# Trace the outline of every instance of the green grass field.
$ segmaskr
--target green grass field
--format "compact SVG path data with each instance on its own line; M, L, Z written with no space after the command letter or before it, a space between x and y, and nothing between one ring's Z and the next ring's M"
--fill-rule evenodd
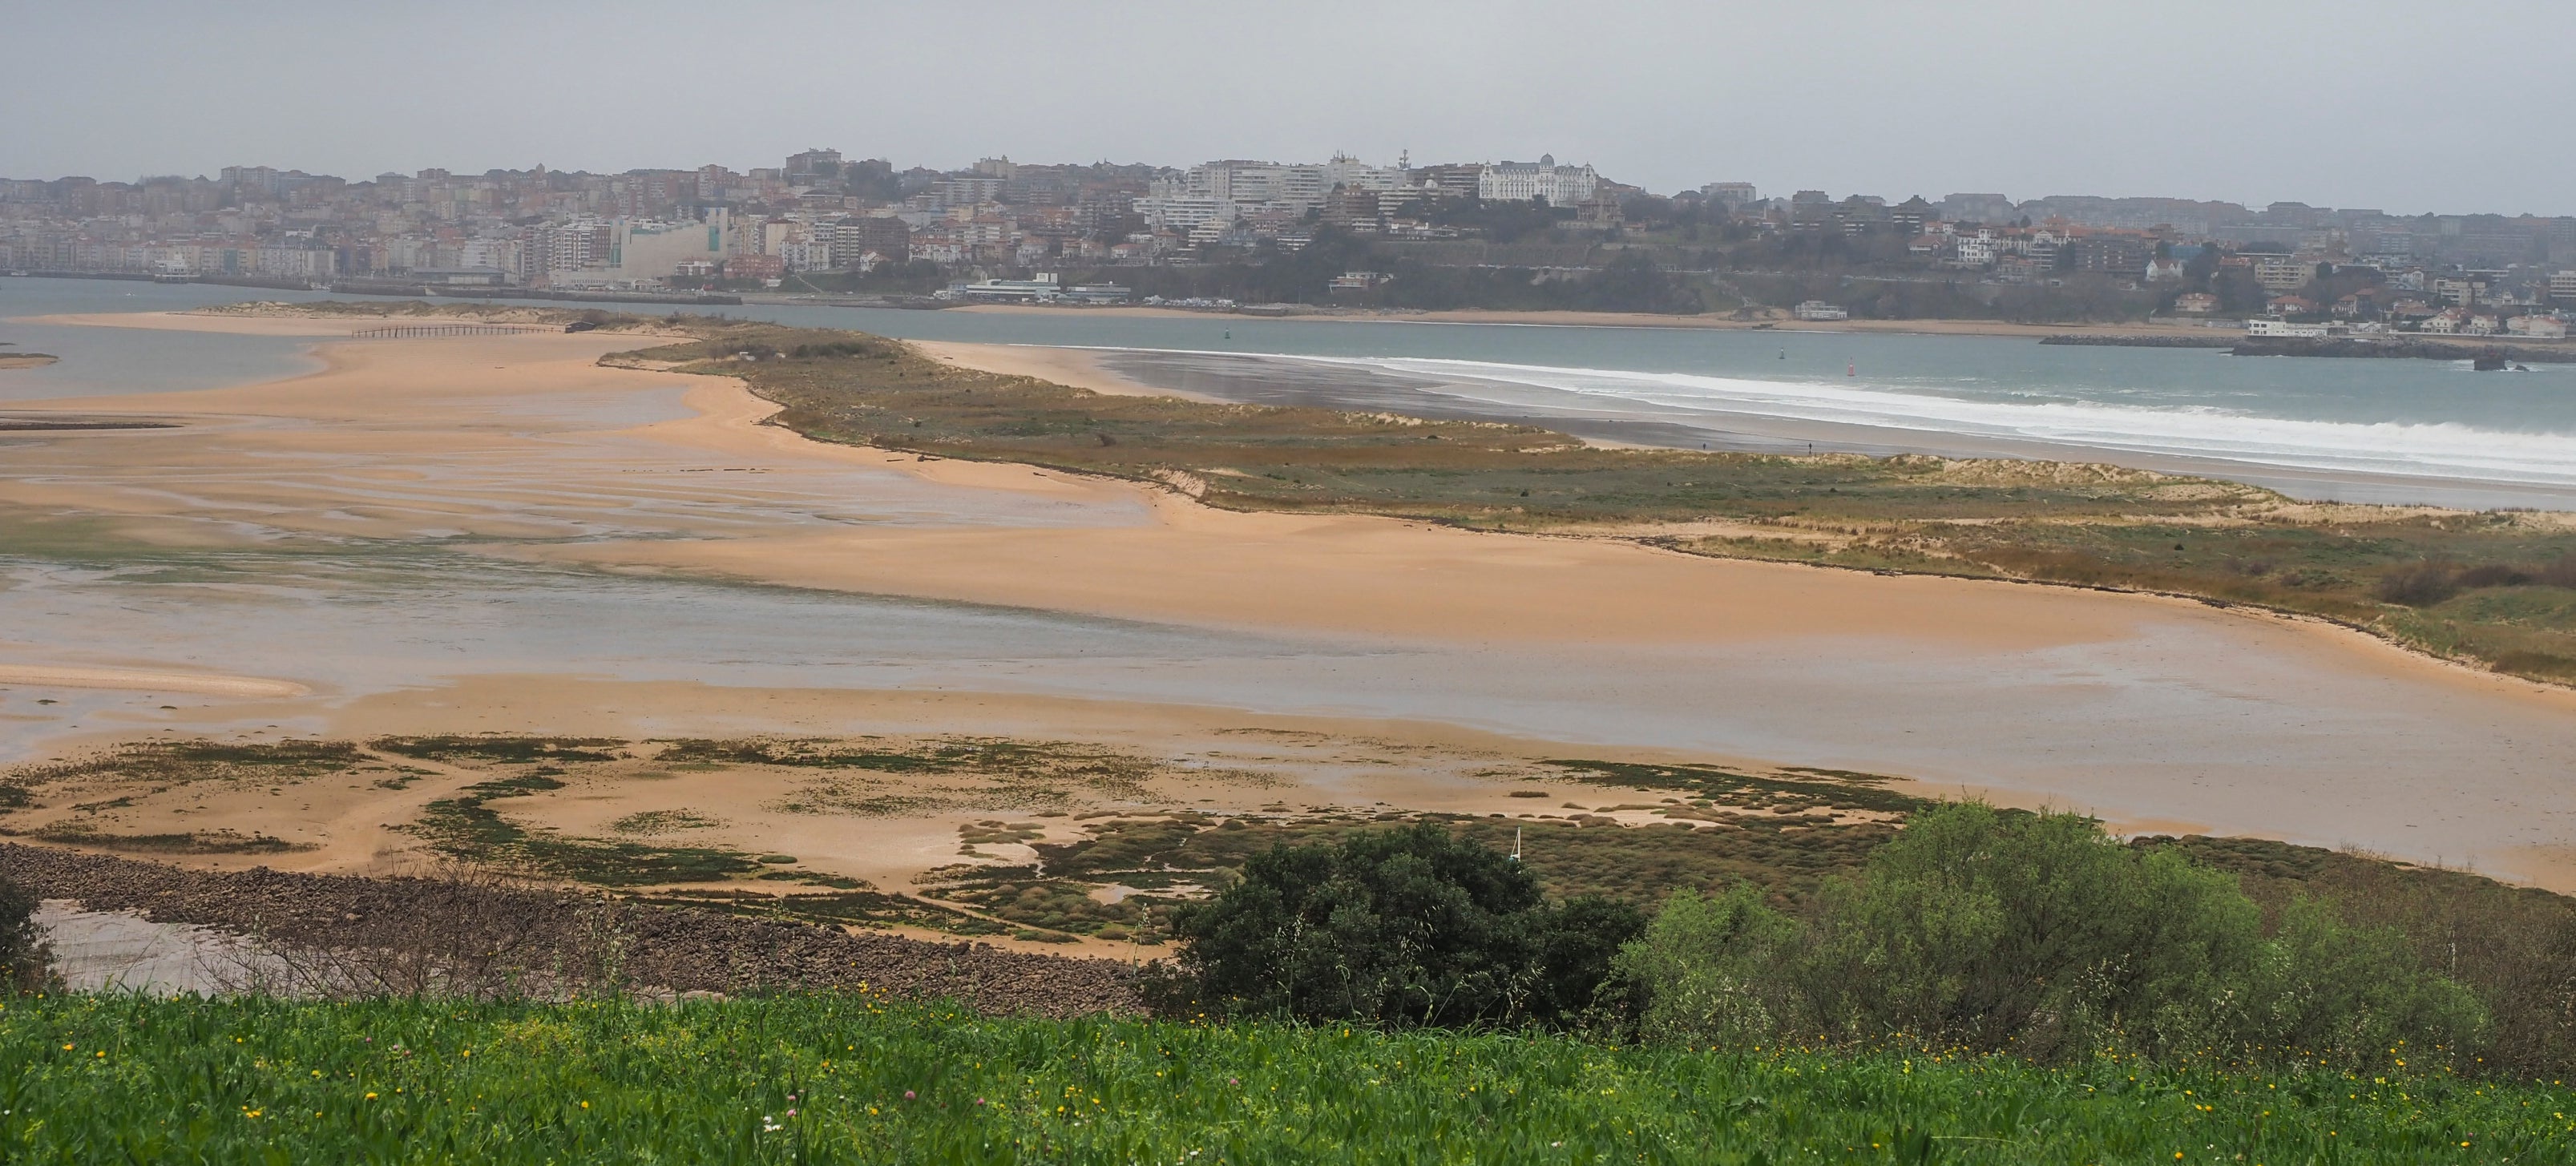
M1107 1020L1061 1022L990 1018L854 994L656 1006L610 1002L474 1004L397 1000L336 1004L56 996L9 1001L0 1011L0 1160L18 1163L1162 1162L1618 1162L2293 1163L2564 1162L2576 1157L2576 1097L2557 1085L2508 1086L2440 1075L2358 1078L2328 1071L2265 1075L2099 1061L2073 1070L1915 1053L1712 1052L1597 1044L1561 1037Z

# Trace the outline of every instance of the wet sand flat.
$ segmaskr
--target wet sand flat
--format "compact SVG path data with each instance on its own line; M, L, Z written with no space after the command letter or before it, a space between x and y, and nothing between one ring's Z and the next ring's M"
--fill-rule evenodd
M1161 492L1045 471L818 445L759 422L771 409L732 380L597 366L597 357L651 340L590 334L334 342L321 373L250 387L26 405L177 420L179 428L10 438L0 500L31 531L77 528L91 559L111 544L146 567L99 569L21 538L0 652L0 730L47 748L169 730L341 732L402 717L436 731L573 732L626 706L630 683L697 685L632 720L636 733L867 731L879 715L849 694L929 687L993 697L941 705L947 731L976 732L1011 700L1079 700L1106 724L1169 706L1371 723L1393 737L1468 732L1512 739L1525 757L1609 750L1863 769L2141 821L2373 848L2576 888L2576 695L2416 658L2350 631L2151 597L1709 560L1614 543L1461 532L1388 519L1221 513ZM42 668L226 678L311 688L301 697L200 684L188 698L61 693L41 708ZM179 555L254 556L274 582L176 576ZM985 628L971 650L906 639L936 618ZM45 631L40 607L90 634ZM187 328L274 323L189 317ZM611 623L583 595L636 616ZM500 587L523 569L543 586Z
M1095 352L1035 346L936 341L910 341L911 347L935 359L1005 375L1025 376L1111 395L1156 395L1208 401L1212 398L1178 389L1158 387L1109 369Z

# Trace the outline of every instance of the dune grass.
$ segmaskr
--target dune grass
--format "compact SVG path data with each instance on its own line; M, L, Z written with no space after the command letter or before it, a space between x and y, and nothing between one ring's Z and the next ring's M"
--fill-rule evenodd
M2430 1074L2369 1079L2322 1070L2271 1074L2107 1061L2051 1070L2006 1057L1956 1058L1918 1050L1705 1052L1554 1037L1104 1019L1061 1021L993 1018L857 993L653 1006L614 1001L476 1004L401 999L339 1004L63 996L8 1001L0 1011L0 1159L21 1163L266 1162L1490 1162L2411 1163L2568 1161L2576 1100L2557 1084L2509 1085Z

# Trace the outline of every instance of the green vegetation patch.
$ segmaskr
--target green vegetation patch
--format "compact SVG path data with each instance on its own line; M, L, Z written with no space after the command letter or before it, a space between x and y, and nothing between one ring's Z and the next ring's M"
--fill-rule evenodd
M754 856L731 850L703 847L662 846L568 836L549 831L531 832L505 817L489 803L565 788L565 783L543 771L529 771L466 786L454 796L431 801L417 820L404 827L444 853L463 859L528 870L593 885L617 887L721 881L758 871L762 866Z
M12 1162L71 1164L101 1161L522 1163L1241 1162L1575 1163L1936 1162L1976 1166L2119 1162L2403 1164L2567 1161L2576 1099L2560 1086L2475 1082L2437 1073L2241 1072L2099 1060L2050 1069L2008 1057L1959 1057L1937 1052L1710 1052L1546 1036L1102 1019L1063 1021L988 1017L853 992L658 1006L604 1000L559 1004L404 1000L299 1005L274 1000L64 996L9 1001L0 1015L0 1065L8 1065L0 1138Z
M368 760L354 742L294 739L271 742L224 742L200 740L137 742L90 757L20 767L12 773L13 782L30 785L73 780L133 780L176 784L212 780L276 782L299 781L352 768Z
M651 835L720 827L725 824L721 819L705 816L686 809L645 811L621 816L610 823L610 829L616 833L630 835Z
M1142 800L1152 796L1144 783L1166 767L1154 759L1089 744L988 738L950 737L914 742L810 738L684 739L666 742L655 762L677 769L754 765L806 770L814 774L776 803L776 809L792 813L904 816L956 810L1019 811L1063 810L1086 798Z
M1013 844L1028 841L1042 836L1045 828L1033 823L1008 823L997 821L983 821L959 829L960 841L968 845L991 844Z
M490 762L518 764L614 761L626 756L618 750L627 742L612 738L504 736L500 735L440 735L378 738L367 743L373 749L419 759L450 762Z
M279 854L315 850L315 844L294 842L259 833L245 834L230 830L199 831L145 834L114 834L75 824L63 824L35 830L23 836L51 842L136 853L200 855L241 854Z
M1935 458L1796 457L1691 451L1595 449L1557 432L1529 426L1419 419L1318 409L1211 404L1158 397L1101 395L1023 377L1001 376L929 362L894 342L843 332L699 321L705 340L635 354L683 364L683 371L738 375L785 408L779 421L812 437L944 456L1026 462L1152 482L1188 474L1206 502L1239 510L1368 510L1485 527L1683 521L1716 516L1775 518L1821 511L1872 519L2055 514L2204 513L2217 497L2239 502L2272 497L2252 488L2204 482L2202 497L2174 498L2161 476L2091 468L2083 475L1964 481Z
M1542 762L1580 780L1612 786L1681 791L1712 804L1751 809L1844 810L1902 814L1926 807L1932 802L1883 788L1895 780L1881 775L1797 767L1782 771L1783 776L1756 776L1712 765L1623 763L1576 759L1560 759Z
M968 775L992 778L1039 779L1072 782L1112 796L1145 796L1139 783L1158 767L1149 759L1103 747L1076 743L956 737L911 744L851 745L845 741L829 739L765 738L726 740L687 739L669 743L658 759L673 764L712 763L862 771L902 775Z
M745 890L682 889L643 896L637 901L666 905L708 908L749 917L838 926L877 928L904 926L971 936L988 936L1006 933L1007 927L958 910L911 896L875 891L859 880L827 880L851 885L826 892L775 894Z
M1071 881L1048 879L1014 880L1002 879L965 886L945 893L950 898L1014 923L1059 932L1096 935L1115 925L1119 932L1106 938L1129 938L1150 900L1134 898L1111 904L1092 898L1093 885Z
M2469 872L2394 863L2370 856L2257 839L2141 837L2132 846L2176 850L2209 868L2229 872L2265 913L2267 927L2277 929L2303 897L2331 902L2344 919L2357 926L2382 928L2403 936L2417 961L2473 989L2491 1017L2482 1063L2515 1075L2565 1077L2576 1068L2576 982L2576 899L2531 887L2507 885Z
M1666 824L1624 825L1601 815L1516 819L1429 814L1219 819L1203 814L1144 814L1092 820L1088 836L1060 842L1032 841L1038 866L959 865L927 872L921 881L936 894L1019 924L1115 939L1167 936L1170 910L1230 887L1247 860L1274 847L1330 843L1395 822L1429 821L1507 853L1516 847L1546 894L1557 897L1603 895L1650 906L1676 890L1714 891L1750 881L1782 908L1802 902L1830 875L1856 869L1897 830L1892 822L1786 814L1788 803L1765 792L1763 807L1783 813L1747 818L1745 826L1692 818L1690 807L1670 807L1681 818ZM1877 792L1863 784L1830 781L1778 783L1812 799L1819 789L1870 801ZM961 837L1019 841L1027 835L998 836L995 825L965 827ZM1095 894L1113 886L1127 889L1115 903ZM1606 775L1603 780L1625 785L1640 783Z

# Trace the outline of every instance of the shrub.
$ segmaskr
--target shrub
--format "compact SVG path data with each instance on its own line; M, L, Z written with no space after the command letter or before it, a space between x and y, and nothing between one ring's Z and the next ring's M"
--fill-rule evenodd
M1603 988L1613 983L1613 967L1623 947L1640 936L1647 924L1647 915L1630 902L1599 895L1578 896L1545 911L1536 921L1536 981L1522 1011L1539 1022L1562 1024L1596 1017L1616 1021L1624 1010L1624 1001L1602 999Z
M1240 880L1212 903L1183 910L1174 926L1185 945L1179 959L1202 998L1234 1011L1314 1020L1365 1020L1400 1026L1536 1021L1562 1022L1590 1005L1617 949L1640 931L1644 918L1632 907L1585 898L1552 907L1542 899L1535 878L1512 859L1487 846L1427 822L1406 829L1353 835L1334 845L1277 846L1247 859Z
M2332 903L2342 922L2403 934L2421 966L2438 970L2474 992L2490 1017L2480 1054L2486 1069L2526 1079L2565 1079L2576 1075L2576 900L2533 887L2504 885L2467 872L2400 866L2351 854L2254 841L2189 838L2146 842L2186 849L2200 861L2230 869L2285 932L2291 906L2304 896Z
M2416 563L2395 568L2382 576L2375 590L2376 597L2385 602L2417 607L2433 606L2457 595L2459 582L2451 570L2443 565L2428 563Z
M33 893L4 878L0 878L0 994L31 992L44 988L50 980L50 949L43 942L32 917L40 902Z
M1984 1050L2016 1045L2044 1057L2062 1045L2089 1046L2113 1033L2157 1051L2203 1043L2221 1024L2208 1012L2228 981L2242 978L2255 963L2261 914L2227 876L2196 867L2180 854L2139 854L2121 847L2088 818L2070 814L2008 814L1967 802L1926 813L1874 856L1862 877L1831 886L1808 949L1797 959L1813 1022L1820 1030L1860 1035L1893 1032L1934 1034Z
M1764 904L1759 890L1741 885L1724 896L1706 897L1686 889L1669 898L1638 939L1622 950L1615 964L1617 974L1630 986L1644 1035L1704 1044L1745 1045L1758 1043L1779 1029L1784 1006L1780 996L1784 987L1771 972L1774 961L1793 936L1795 924Z
M2295 1049L2348 1066L2370 1062L2402 1044L2421 1047L2427 1057L2479 1044L2487 1014L2468 988L2418 967L2405 937L2394 928L2350 927L2325 901L2301 895L2290 902L2249 995L2254 1031L2275 1047Z
M2492 563L2473 566L2461 571L2454 581L2459 588L2466 589L2527 585L2533 581L2532 575L2518 568L2505 564Z
M2570 588L2576 588L2576 555L2552 559L2537 566L2532 571L2533 581L2550 586Z
M2480 1042L2486 1013L2468 988L2429 969L2395 928L2352 926L2322 899L2291 902L2267 939L2261 911L2230 875L2200 867L2179 849L2123 847L2081 815L2008 813L1966 802L1922 812L1856 876L1830 881L1802 922L1772 914L1749 888L1715 900L1678 894L1615 963L1639 1000L1646 1035L1706 1044L1744 1044L1793 1038L1852 1043L1930 1043L2067 1060L2111 1049L2165 1058L2203 1055L2276 1062L2297 1054L2356 1067L2411 1049L2427 1063L2462 1057Z

